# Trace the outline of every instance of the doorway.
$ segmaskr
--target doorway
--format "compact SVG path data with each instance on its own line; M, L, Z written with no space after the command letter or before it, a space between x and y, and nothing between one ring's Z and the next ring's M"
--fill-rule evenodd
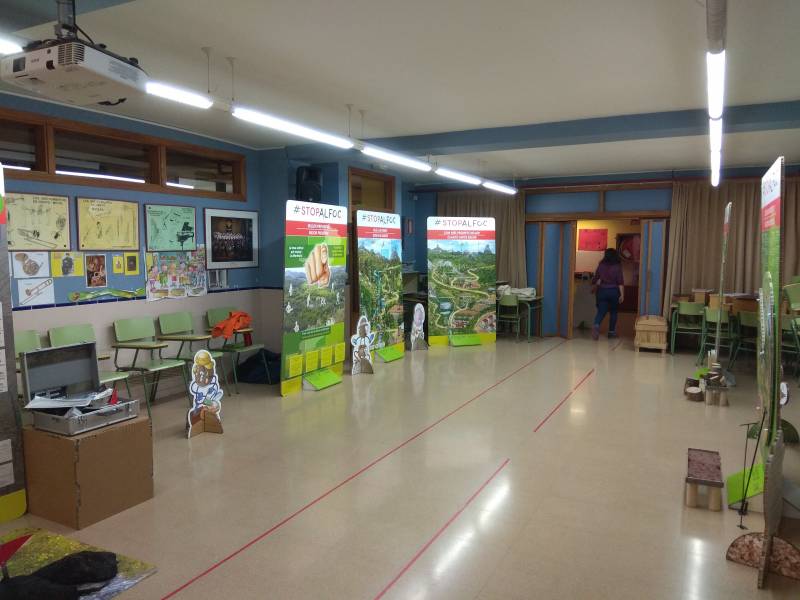
M624 300L619 309L617 333L620 337L633 338L636 318L640 312L639 307L642 255L642 223L640 219L620 219L578 220L577 225L578 234L575 241L574 293L572 320L575 335L586 335L590 332L596 312L595 296L592 292L591 280L603 255L606 248L616 248L621 258L624 283ZM608 332L609 318L605 318L601 328L601 335Z

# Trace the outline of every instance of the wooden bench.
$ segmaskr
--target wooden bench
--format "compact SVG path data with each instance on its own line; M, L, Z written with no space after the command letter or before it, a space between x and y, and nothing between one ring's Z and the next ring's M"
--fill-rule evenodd
M718 452L699 449L688 448L688 464L686 482L685 502L687 507L697 507L697 499L698 485L708 486L708 508L713 511L720 511L722 507L721 491L724 486L721 470L721 459Z

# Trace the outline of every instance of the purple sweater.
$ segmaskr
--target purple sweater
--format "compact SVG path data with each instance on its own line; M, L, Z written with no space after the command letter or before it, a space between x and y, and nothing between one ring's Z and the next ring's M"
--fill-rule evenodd
M613 288L619 286L624 285L624 281L621 264L613 264L600 262L597 268L597 270L592 280L592 284L596 284L601 288Z

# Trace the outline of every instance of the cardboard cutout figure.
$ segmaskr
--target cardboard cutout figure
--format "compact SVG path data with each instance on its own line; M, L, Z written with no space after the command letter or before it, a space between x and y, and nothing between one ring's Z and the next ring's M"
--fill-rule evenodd
M410 351L422 350L426 350L428 346L425 340L424 331L425 311L424 307L421 303L417 303L414 308L414 314L410 336Z
M366 316L361 316L358 322L357 329L357 334L351 337L351 341L353 350L352 361L352 374L374 374L372 363L371 346L376 335L370 331L371 327L369 322Z
M216 362L207 350L200 350L195 354L191 372L192 380L190 386L190 391L192 395L192 407L187 414L187 439L202 432L223 433L221 421L221 401L223 394L216 372Z

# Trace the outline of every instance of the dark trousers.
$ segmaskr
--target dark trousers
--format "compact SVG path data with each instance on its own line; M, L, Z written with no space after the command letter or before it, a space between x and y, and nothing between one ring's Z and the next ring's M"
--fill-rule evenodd
M596 298L597 312L594 323L598 328L602 323L604 317L610 312L609 332L615 332L618 314L619 298L619 287L605 288L600 287L597 291Z

